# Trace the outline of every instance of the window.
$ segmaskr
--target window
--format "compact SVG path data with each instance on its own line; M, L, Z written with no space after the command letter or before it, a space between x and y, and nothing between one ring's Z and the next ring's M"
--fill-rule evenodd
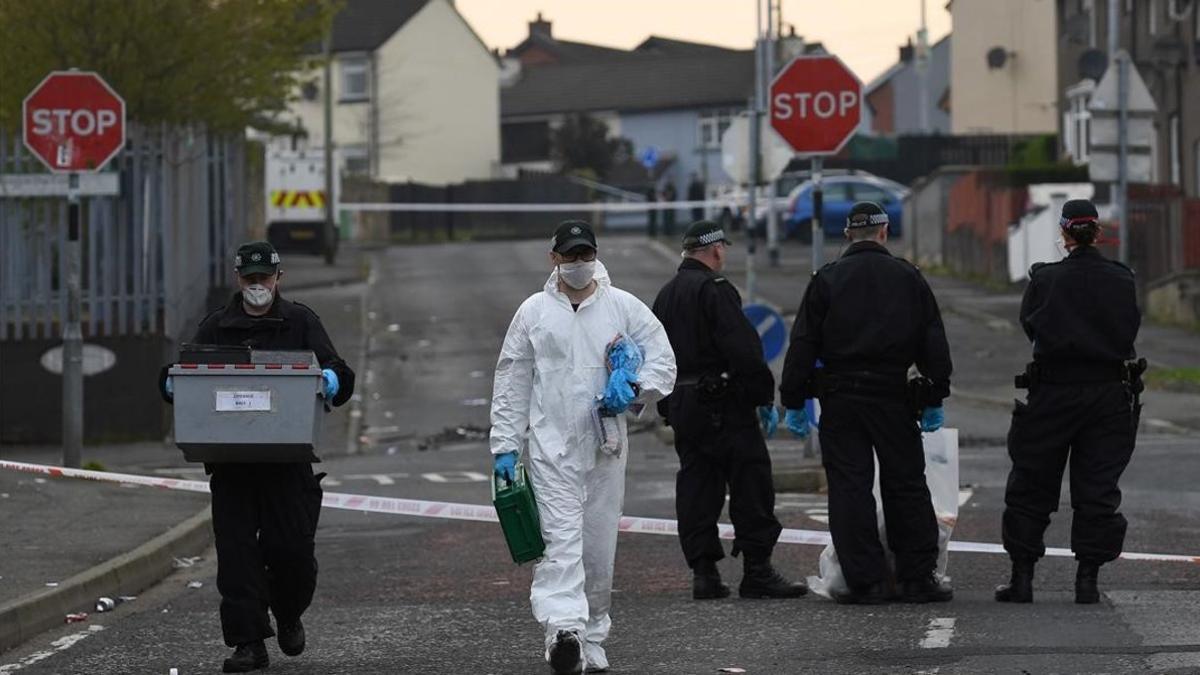
M368 150L366 146L349 146L344 146L339 149L343 162L342 170L344 174L351 175L370 175L370 160Z
M1075 164L1086 164L1090 157L1089 147L1091 114L1088 106L1096 84L1088 78L1073 87L1066 89L1067 109L1063 116L1063 124L1064 148Z
M863 184L856 184L853 191L855 201L869 201L881 204L894 201L892 197L887 192L880 188L874 186Z
M340 102L356 102L369 100L370 94L369 60L365 58L354 58L341 61L340 67L341 77L341 91Z
M1200 140L1198 140L1193 143L1193 151L1194 171L1193 176L1195 184L1193 197L1200 197Z
M714 110L701 113L698 122L698 146L706 149L716 149L720 147L721 138L727 128L738 111L729 109Z
M1181 155L1182 151L1180 133L1180 119L1178 114L1172 114L1169 119L1169 141L1170 183L1178 186L1182 186L1182 178Z
M852 202L854 199L850 192L850 184L843 181L826 182L822 185L823 201L828 204L830 202Z

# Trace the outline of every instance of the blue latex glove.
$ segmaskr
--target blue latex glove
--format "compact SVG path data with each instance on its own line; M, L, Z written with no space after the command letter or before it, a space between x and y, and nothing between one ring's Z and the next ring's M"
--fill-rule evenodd
M607 354L608 366L611 373L619 370L623 370L636 375L644 360L644 356L641 348L629 338L621 337L609 346Z
M942 428L944 421L944 409L941 405L936 407L926 407L923 412L920 426L922 432L934 432Z
M779 416L777 408L773 405L767 406L759 406L758 413L762 430L766 438L772 438L778 428Z
M785 425L792 434L798 438L802 439L806 439L810 432L809 422L806 409L788 409L785 414Z
M339 380L335 372L330 369L323 369L322 372L324 383L324 395L326 399L332 399L339 392Z
M602 405L609 413L616 414L625 412L634 401L637 395L632 386L636 381L636 375L624 369L618 369L611 373L603 396Z
M174 393L173 386L173 376L168 376L165 380L164 389L166 393L169 397L173 398Z
M494 474L510 482L515 481L515 469L518 457L518 452L508 452L494 455Z

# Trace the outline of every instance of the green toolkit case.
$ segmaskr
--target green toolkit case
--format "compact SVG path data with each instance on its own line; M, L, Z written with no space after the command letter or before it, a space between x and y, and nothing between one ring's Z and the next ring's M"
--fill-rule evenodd
M545 545L541 535L537 506L532 484L528 481L523 464L517 464L515 471L515 480L510 483L502 480L499 476L493 476L492 485L492 499L510 552L515 563L520 564L538 559L543 556Z

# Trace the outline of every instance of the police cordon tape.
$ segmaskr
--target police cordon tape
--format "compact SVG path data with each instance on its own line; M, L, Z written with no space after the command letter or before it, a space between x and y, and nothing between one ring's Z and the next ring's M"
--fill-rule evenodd
M325 492L322 507L365 512L453 520L484 522L499 522L492 506ZM209 492L208 482L68 468L6 460L0 460L0 469L58 478L70 478L205 493ZM623 516L619 524L619 532L678 536L677 521L669 519ZM778 543L823 546L832 542L828 531L783 529ZM1172 554L1126 552L1121 554L1121 559L1150 561L1200 563L1200 556ZM949 551L973 553L1007 554L1001 545L991 543L950 541ZM1064 548L1047 548L1046 556L1073 557L1073 552ZM734 539L733 526L722 522L719 526L721 539Z
M371 203L338 203L335 208L340 211L363 212L566 212L580 211L635 212L708 208L741 207L746 206L744 198L724 200L701 200L662 202L590 202L568 203ZM776 208L785 207L791 202L785 198L775 198ZM765 200L760 200L757 206L765 206Z

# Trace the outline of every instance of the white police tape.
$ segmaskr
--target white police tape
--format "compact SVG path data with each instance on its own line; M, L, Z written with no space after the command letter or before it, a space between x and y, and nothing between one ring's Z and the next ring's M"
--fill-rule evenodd
M690 200L666 202L593 202L565 203L368 203L340 203L335 206L337 210L355 212L458 212L463 213L486 212L566 212L579 211L634 212L674 210L697 208L741 208L746 206L744 198L723 200ZM776 208L785 207L791 202L786 198L775 198ZM765 200L759 200L758 205L765 208Z
M483 505L429 501L387 497L325 492L322 506L329 508L376 513L440 519L485 522L499 522L494 507ZM207 481L199 481L77 469L5 460L0 460L0 468L9 470L58 478L70 478L162 488L172 490L206 493L210 490ZM619 532L678 536L677 520L626 516L620 519ZM832 542L828 531L783 529L778 543L823 546ZM1125 552L1120 557L1129 560L1200 563L1200 556L1173 554ZM948 549L956 552L1006 554L1002 546L990 543L951 541ZM721 523L719 527L720 538L728 540L734 539L733 525ZM1047 548L1046 556L1074 557L1068 548Z

